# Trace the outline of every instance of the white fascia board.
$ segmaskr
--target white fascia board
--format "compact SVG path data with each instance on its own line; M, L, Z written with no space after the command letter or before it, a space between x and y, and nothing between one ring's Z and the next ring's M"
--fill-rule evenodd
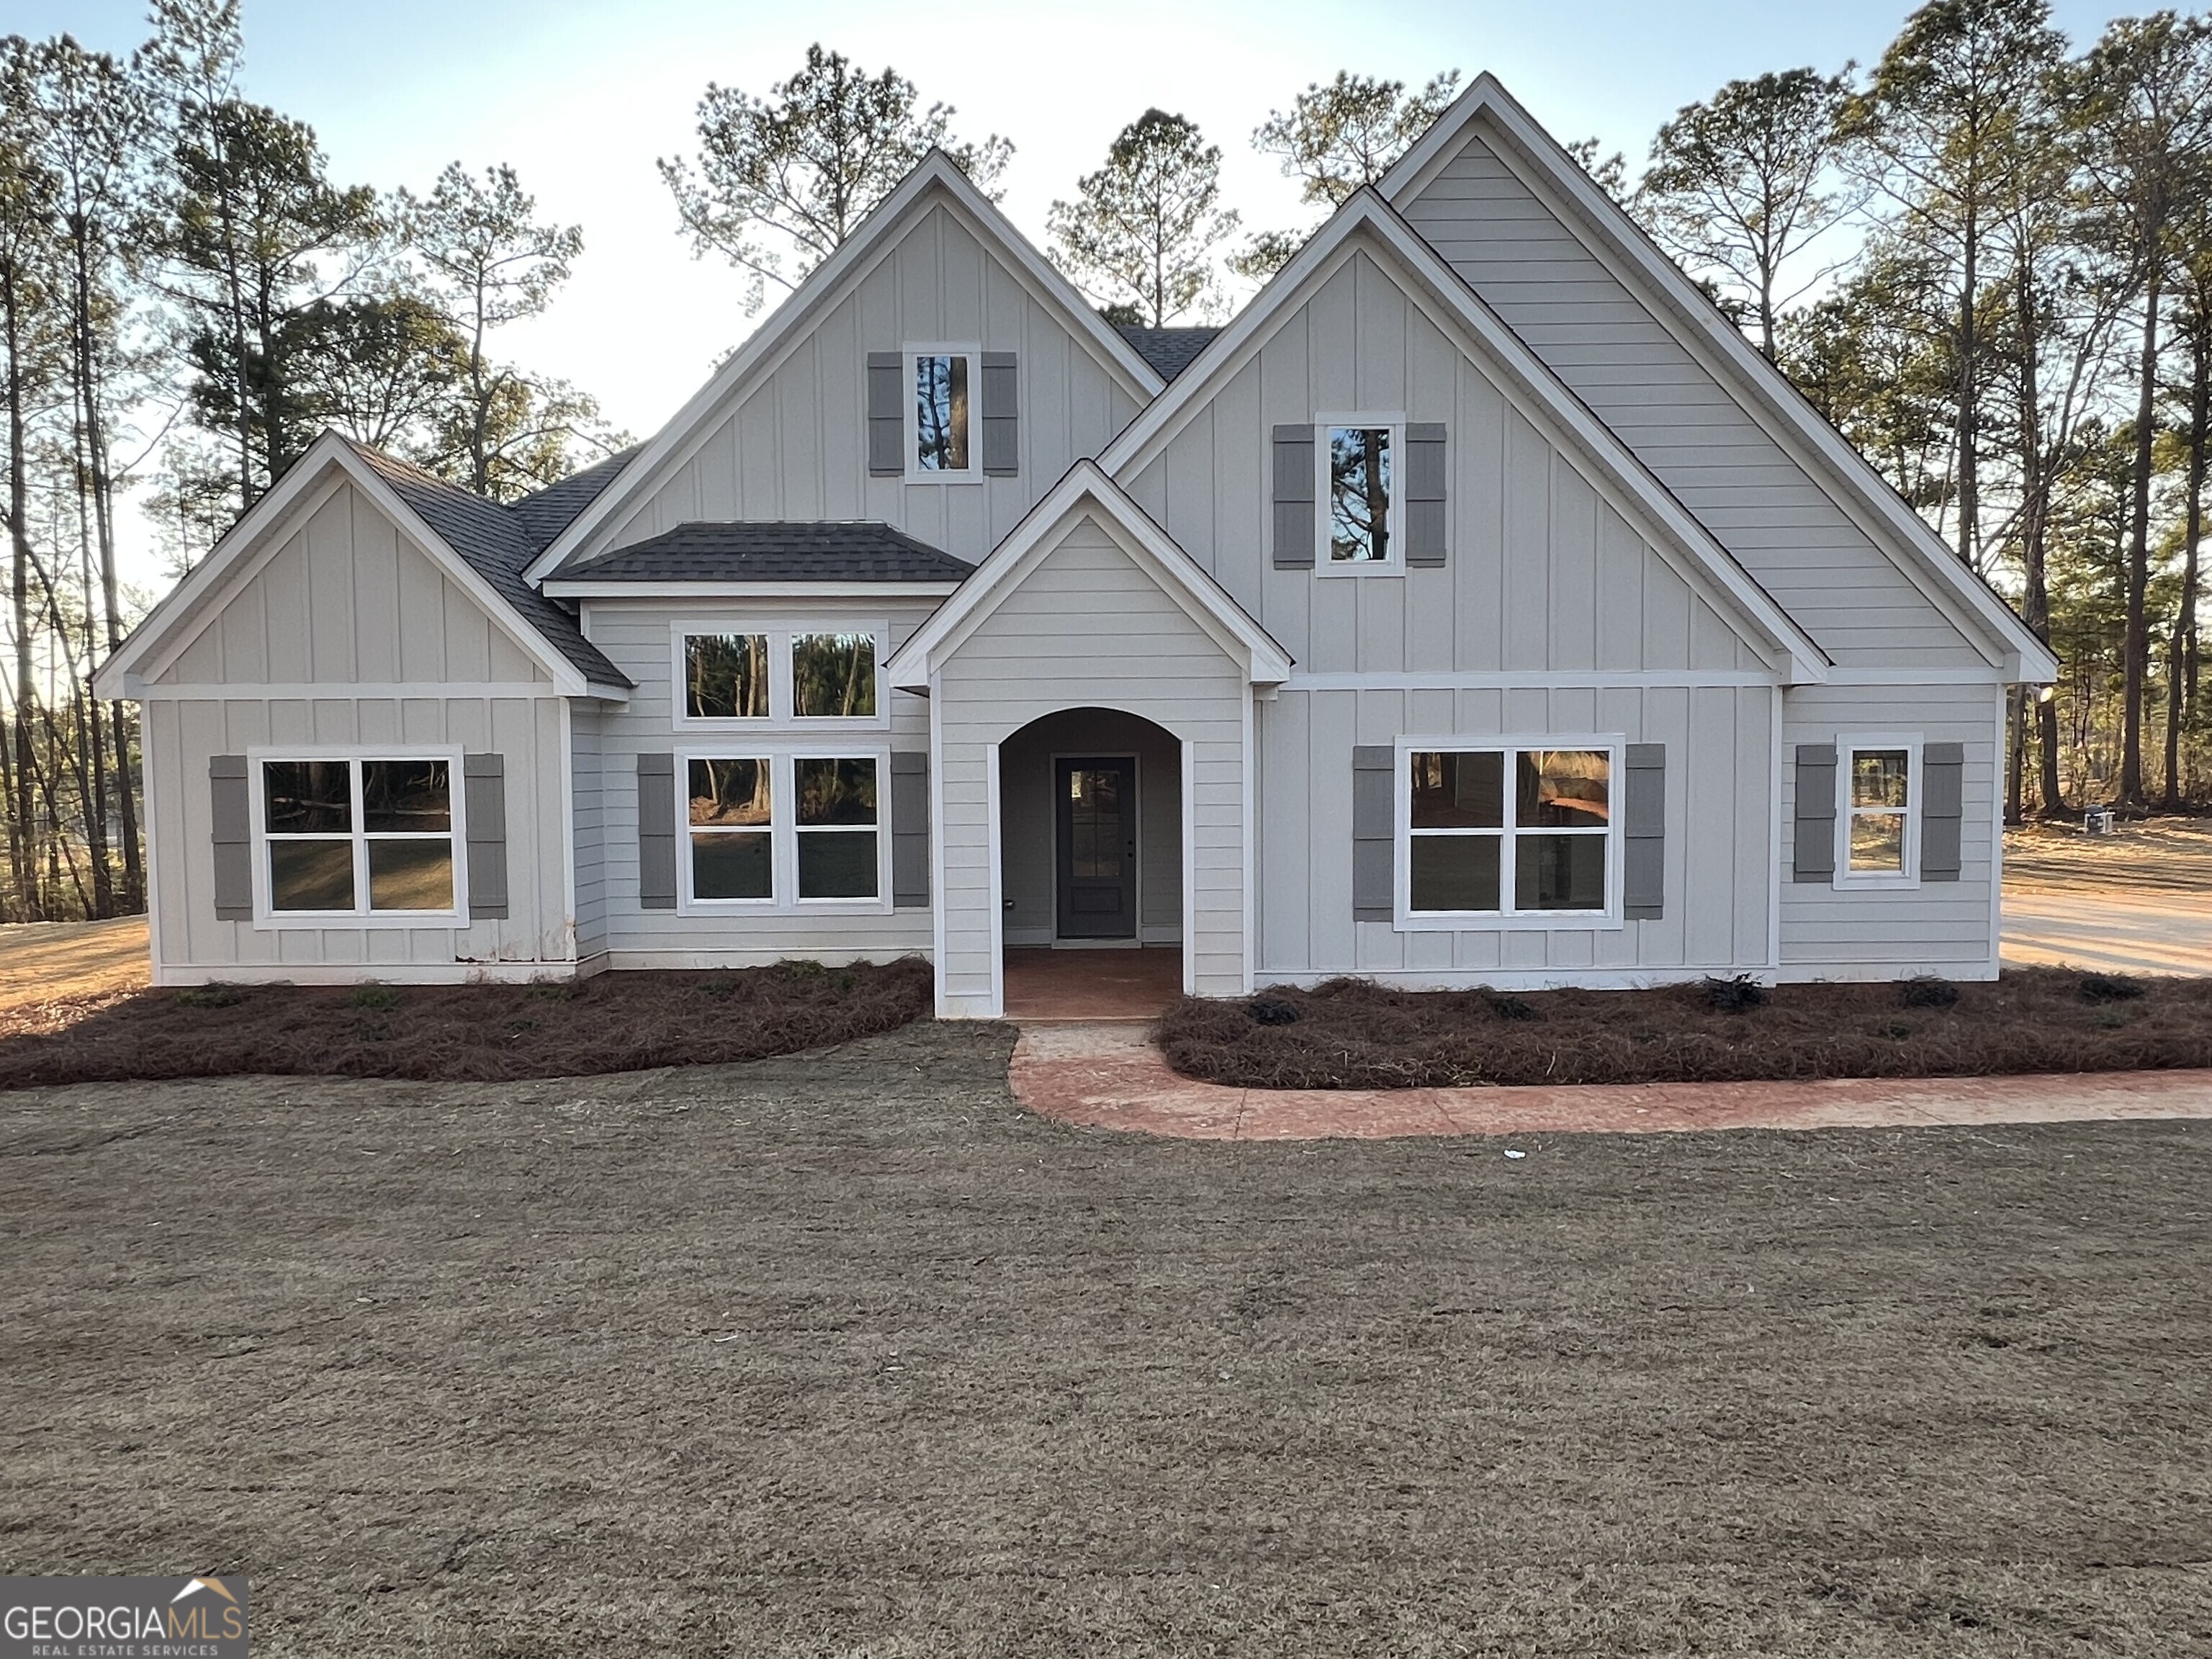
M525 572L526 579L538 582L559 568L598 528L668 471L681 465L708 435L716 415L744 395L804 337L803 328L843 300L893 247L908 217L933 191L940 191L985 243L995 242L1040 293L1063 310L1078 331L1088 337L1139 404L1155 398L1164 385L1159 376L1003 216L943 151L933 150L841 246L814 269L605 489L574 520Z
M955 592L962 584L952 580L922 582L735 581L641 581L569 580L556 577L542 583L539 590L550 597L594 600L627 600L647 604L662 600L741 599L940 599Z
M1100 455L1098 465L1117 478L1133 474L1157 456L1216 385L1231 374L1264 340L1277 315L1305 301L1352 254L1352 238L1364 232L1446 310L1437 320L1469 356L1501 370L1505 389L1536 423L1565 437L1650 522L1665 531L1720 589L1742 619L1788 660L1787 678L1794 684L1825 679L1831 664L1825 652L1643 463L1378 195L1364 190L1354 195L1234 323Z
M1982 627L2007 678L2039 683L2056 678L2057 659L1997 594L1970 570L1879 474L1705 297L1686 275L1528 113L1492 74L1481 74L1376 187L1393 205L1418 194L1458 152L1474 120L1486 112L1527 161L1576 207L1606 246L1590 251L1628 266L1641 281L1624 285L1662 297L1681 327L1669 331L1694 355L1721 357L1727 371L1716 378L1752 393L1769 436L1784 442L1778 423L1810 450L1832 479L1889 533L1886 538L1911 551L1911 565Z
M1293 665L1289 654L1213 578L1197 565L1096 463L1079 460L1003 540L973 575L893 653L885 668L894 688L916 691L928 688L940 654L955 648L984 621L1049 548L1054 533L1087 504L1096 508L1139 565L1234 659L1240 659L1251 684L1276 686L1289 677Z

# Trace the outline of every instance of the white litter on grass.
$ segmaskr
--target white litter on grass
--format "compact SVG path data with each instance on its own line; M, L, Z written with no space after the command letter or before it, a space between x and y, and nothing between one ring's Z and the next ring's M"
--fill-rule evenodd
M1525 1158L1527 1154L1524 1151L1515 1149L1506 1149L1504 1153L1504 1158L1512 1160L1520 1160Z

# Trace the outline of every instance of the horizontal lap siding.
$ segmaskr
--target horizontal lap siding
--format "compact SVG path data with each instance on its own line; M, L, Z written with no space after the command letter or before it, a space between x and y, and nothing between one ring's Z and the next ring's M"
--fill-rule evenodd
M1981 658L1945 615L1716 380L1478 137L1430 185L1401 209L1416 228L1643 459L1808 631L1839 660L1966 665Z
M927 953L931 946L931 920L926 910L705 915L645 908L639 903L636 756L707 744L743 752L744 738L677 729L672 697L672 629L678 622L775 629L797 623L888 623L884 659L933 608L931 600L838 601L586 602L585 629L591 640L635 683L626 706L605 706L595 718L599 763L596 812L601 829L597 882L605 947L616 966L765 963L795 957L836 962ZM907 693L890 692L890 731L872 725L848 734L859 749L926 750L929 744L927 702ZM763 742L792 739L836 747L837 733L817 726L797 732L787 726L764 729ZM888 778L879 780L879 835L893 833ZM591 884L580 866L580 888Z
M939 681L945 926L942 986L951 1008L976 1013L988 1007L993 982L989 791L990 748L1042 716L1085 706L1118 709L1156 722L1193 747L1194 793L1184 804L1193 843L1192 865L1182 873L1191 895L1194 931L1185 945L1200 994L1237 994L1244 984L1243 679L1218 647L1094 521L1085 517L1067 531L942 668Z
M1126 716L1086 710L1037 721L1007 741L1001 752L1001 835L1005 939L1014 943L1048 942L1056 932L1056 804L1052 757L1133 756L1138 762L1139 938L1152 944L1180 942L1182 928L1181 763L1179 745L1146 722Z
M575 871L577 951L580 960L588 961L606 952L607 890L602 758L603 717L600 705L583 702L572 710L570 744L574 837L574 866Z
M1567 981L1579 970L1735 972L1769 963L1773 690L1765 687L1291 691L1258 707L1261 975L1416 974L1480 984L1486 974L1554 975ZM1352 757L1355 745L1392 745L1400 735L1462 735L1469 738L1547 732L1621 733L1628 742L1666 744L1665 908L1660 920L1627 921L1622 928L1399 933L1387 922L1355 922L1352 894Z
M1781 954L1784 970L1802 977L1856 973L1893 976L1930 970L1956 976L1993 972L1996 951L1993 887L1998 877L1993 847L2004 719L1996 688L1966 686L1887 688L1812 686L1785 692L1784 736L1785 761L1800 744L1826 744L1849 732L1918 734L1925 743L1957 742L1963 747L1960 879L1905 890L1838 890L1828 883L1794 883L1786 866L1781 892ZM1795 766L1784 764L1783 822L1791 822L1795 810Z
M1137 410L1090 342L1078 337L954 213L941 206L918 216L886 258L793 346L740 405L712 420L695 453L614 525L590 538L577 556L636 542L689 520L884 520L971 562L980 562L1077 459L1097 454ZM867 355L921 343L969 343L1016 355L1018 377L1018 473L960 484L917 483L868 474L864 370Z

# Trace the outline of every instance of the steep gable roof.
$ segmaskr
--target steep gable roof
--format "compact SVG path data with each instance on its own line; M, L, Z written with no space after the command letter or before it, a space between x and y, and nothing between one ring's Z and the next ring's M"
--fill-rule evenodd
M1593 471L1683 550L1755 636L1784 657L1787 677L1800 681L1824 681L1831 665L1826 653L1625 445L1373 190L1363 189L1346 202L1243 313L1204 349L1192 367L1109 444L1098 465L1115 477L1131 476L1158 452L1212 391L1262 343L1279 319L1301 303L1361 239L1387 255L1431 297L1470 349L1497 370L1503 386L1591 464Z
M620 474L623 468L641 452L642 445L634 445L508 504L507 508L520 521L536 550L542 550Z
M528 570L532 580L541 580L560 567L598 526L682 465L695 444L774 367L786 347L844 298L894 248L907 225L933 205L946 206L1054 306L1073 334L1087 343L1139 404L1151 398L1164 384L1159 374L1006 219L949 156L934 149L838 249L812 270L612 483L555 538Z
M1117 325L1117 331L1158 374L1164 382L1171 382L1182 372L1220 330L1211 326L1157 328Z
M1393 206L1411 203L1459 155L1476 131L1501 139L1511 151L1507 161L1530 169L1574 215L1566 234L1581 239L1647 305L1655 323L1704 364L1713 379L1795 463L1817 469L1819 487L1954 622L1968 621L1996 655L2016 661L2019 678L2039 681L2056 675L2056 659L2000 595L1958 559L1917 514L1711 303L1707 296L1508 93L1492 73L1480 74L1377 186Z

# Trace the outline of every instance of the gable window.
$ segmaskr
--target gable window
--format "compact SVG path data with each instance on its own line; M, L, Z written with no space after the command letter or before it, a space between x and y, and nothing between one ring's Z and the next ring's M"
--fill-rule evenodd
M363 757L273 759L258 763L259 863L268 915L289 918L457 915L453 765L450 757Z
M1844 809L1838 813L1836 878L1840 884L1911 884L1918 866L1918 744L1906 738L1861 737L1839 738L1838 748Z
M1535 917L1581 920L1612 913L1616 907L1615 822L1611 803L1616 759L1612 745L1573 747L1410 748L1404 752L1401 802L1401 911L1409 917Z
M1314 450L1316 564L1319 573L1337 574L1398 574L1404 568L1402 480L1405 425L1400 414L1322 414L1316 418Z
M793 712L795 718L872 718L877 712L876 656L874 636L866 632L799 634L792 636Z
M837 724L885 725L888 693L882 679L885 629L877 623L763 626L696 622L675 623L672 629L672 674L678 690L672 712L677 727Z
M678 769L688 846L681 860L680 908L713 912L729 906L785 909L818 903L879 908L889 887L880 787L889 770L887 753L818 750L770 744L760 754L701 750L681 757Z
M686 634L682 648L685 713L691 719L767 719L770 713L769 642L767 635L757 633Z
M908 351L912 419L908 452L910 473L921 477L948 478L977 476L975 392L979 388L978 351L963 348L924 347Z

